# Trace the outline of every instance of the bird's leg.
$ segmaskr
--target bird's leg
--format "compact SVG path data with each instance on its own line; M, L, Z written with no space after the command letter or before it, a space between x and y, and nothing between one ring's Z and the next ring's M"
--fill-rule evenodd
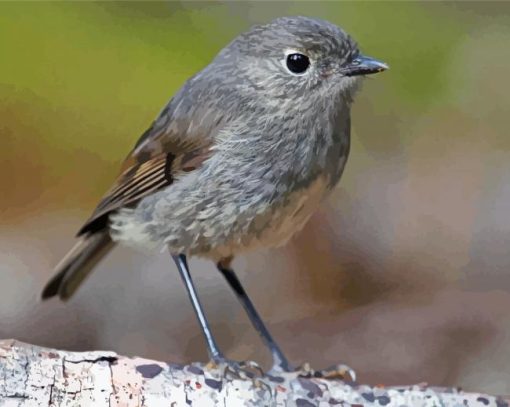
M270 350L272 355L273 361L272 371L292 371L293 369L266 327L263 322L235 273L230 266L232 258L224 259L217 263L217 267L235 293L245 310L252 324L259 334L266 345Z
M222 353L219 349L211 331L210 327L202 307L196 290L190 274L185 254L172 255L172 256L178 268L181 277L185 285L195 313L206 341L209 356L212 361L218 363L223 362L225 359Z
M210 327L202 307L196 290L190 274L189 269L185 255L181 254L179 255L172 255L183 281L185 285L203 334L206 340L208 353L212 363L217 367L225 367L224 374L238 378L242 378L246 377L251 378L262 374L262 370L254 363L241 363L225 358L221 351L220 351L211 331Z

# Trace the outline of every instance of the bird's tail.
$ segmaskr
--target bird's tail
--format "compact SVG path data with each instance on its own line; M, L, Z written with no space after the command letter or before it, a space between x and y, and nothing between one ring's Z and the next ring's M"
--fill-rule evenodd
M55 268L55 275L47 284L44 289L41 296L43 300L57 295L63 300L69 299L75 292L94 267L109 251L115 244L111 239L107 230L103 230L82 236L76 244Z

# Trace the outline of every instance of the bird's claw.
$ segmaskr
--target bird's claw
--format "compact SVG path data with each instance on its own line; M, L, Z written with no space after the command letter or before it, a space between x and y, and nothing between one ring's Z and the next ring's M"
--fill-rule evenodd
M223 371L223 378L231 378L240 380L261 378L265 376L263 369L257 363L253 361L247 361L239 362L224 358L223 358L209 362L210 367L219 369Z
M343 364L334 365L330 367L325 369L317 370L312 369L309 363L305 363L297 370L300 376L306 377L310 377L321 378L332 380L340 380L354 382L356 381L356 374L354 370L347 365Z
M354 370L345 364L334 365L328 368L319 370L314 370L309 363L305 363L296 369L291 368L288 366L274 365L266 374L263 370L260 365L253 361L244 361L240 362L224 358L208 362L208 366L214 369L222 370L223 378L228 379L242 380L249 379L254 380L269 377L277 377L283 374L294 373L301 377L310 378L321 378L331 380L340 380L352 382L356 382L356 374Z

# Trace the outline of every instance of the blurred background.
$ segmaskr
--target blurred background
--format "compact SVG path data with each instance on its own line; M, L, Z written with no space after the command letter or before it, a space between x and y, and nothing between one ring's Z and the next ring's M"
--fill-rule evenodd
M123 354L180 362L207 360L203 340L175 267L166 254L152 255L118 247L102 264L70 303L40 302L38 296L52 269L73 243L73 236L116 176L119 164L165 103L190 75L203 68L228 41L251 25L283 15L300 14L325 18L344 27L361 45L363 52L388 62L392 70L366 80L353 111L353 147L341 184L299 235L283 249L257 253L235 260L234 267L288 357L297 364L307 361L319 369L341 361L355 368L362 382L393 384L426 382L500 394L510 394L510 190L509 86L510 2L478 2L232 2L72 2L0 2L0 338L13 338L40 345L74 350L111 349ZM214 330L224 351L232 358L258 360L267 366L270 359L234 297L210 262L192 260L192 269Z

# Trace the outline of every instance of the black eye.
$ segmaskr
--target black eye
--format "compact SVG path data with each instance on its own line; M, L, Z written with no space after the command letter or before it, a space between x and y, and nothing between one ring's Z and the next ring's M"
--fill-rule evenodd
M300 74L305 72L308 68L310 64L310 60L307 56L299 53L292 53L287 56L286 63L288 69L292 72L296 74Z

